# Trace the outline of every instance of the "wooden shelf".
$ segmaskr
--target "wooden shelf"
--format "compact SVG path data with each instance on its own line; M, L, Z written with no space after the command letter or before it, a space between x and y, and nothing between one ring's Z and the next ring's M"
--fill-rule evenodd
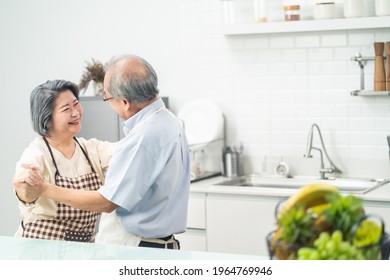
M285 22L287 21L276 22L258 23L236 24L226 24L222 25L222 31L224 35L234 35L257 34L287 33L298 32L328 31L341 30L365 29L380 28L390 28L390 16L383 17L375 17L353 18L343 18L320 20L311 20L293 21Z

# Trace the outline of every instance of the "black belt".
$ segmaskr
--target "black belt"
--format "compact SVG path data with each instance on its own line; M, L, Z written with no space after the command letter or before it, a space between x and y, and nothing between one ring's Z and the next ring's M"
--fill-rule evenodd
M165 246L164 244L160 244L146 241L141 241L138 246L141 247L157 248L166 249L164 248L170 249L174 249L174 245L173 243L169 243Z
M173 242L167 243L168 244L163 244L147 241L142 240L139 244L138 246L141 247L157 248L175 249L174 246L176 242L177 244L177 246L180 250L180 244L179 240L175 239L172 234L169 236L161 238L155 238L163 241L167 241L170 240L173 236Z

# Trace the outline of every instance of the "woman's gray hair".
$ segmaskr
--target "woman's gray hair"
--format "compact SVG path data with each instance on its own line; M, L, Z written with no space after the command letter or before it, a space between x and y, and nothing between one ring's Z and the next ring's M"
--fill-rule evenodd
M122 98L136 104L148 101L156 97L159 92L158 87L158 80L156 72L150 64L143 58L133 55L123 55L111 59L106 66L106 70L109 70L111 75L110 81L108 85L108 90L114 98ZM135 61L139 64L132 67L131 62Z
M54 103L57 97L63 92L67 90L70 90L78 100L79 98L79 91L78 86L74 83L69 81L63 80L52 80L42 84L38 86L31 92L30 101L30 109L32 124L32 126L35 132L42 136L48 136L48 126L52 120L52 115L54 108Z

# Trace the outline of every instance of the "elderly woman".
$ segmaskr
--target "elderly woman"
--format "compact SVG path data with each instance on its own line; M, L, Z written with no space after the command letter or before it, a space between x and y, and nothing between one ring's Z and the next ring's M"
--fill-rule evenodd
M94 242L95 236L95 226L100 214L95 212L80 210L41 196L39 193L23 191L23 164L31 164L36 166L38 173L47 181L64 188L72 189L97 190L103 184L104 174L108 167L109 161L115 149L115 143L99 141L95 139L88 140L76 137L80 130L83 110L79 100L79 91L77 85L71 82L62 80L52 80L38 86L31 93L30 102L31 116L33 129L39 136L34 139L24 151L17 165L14 183L15 192L18 199L21 216L21 224L15 236L31 238L88 242Z

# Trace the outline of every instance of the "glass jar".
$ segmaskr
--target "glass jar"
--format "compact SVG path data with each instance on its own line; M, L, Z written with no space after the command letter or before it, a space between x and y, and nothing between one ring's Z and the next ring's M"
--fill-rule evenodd
M248 23L253 21L253 0L221 0L222 6L224 23L229 23L227 24L234 23L232 24L243 23Z
M267 15L268 21L273 22L283 21L284 17L283 11L283 7L282 0L274 0L270 1L267 1Z
M283 7L284 11L284 17L285 21L296 21L300 20L300 5L292 5L290 6L285 6Z
M233 0L221 0L223 15L224 23L230 24L235 23L235 1Z
M375 0L375 12L377 16L386 16L390 15L390 1L388 0Z
M266 22L268 21L267 12L267 0L253 0L254 14L254 18L255 22Z

